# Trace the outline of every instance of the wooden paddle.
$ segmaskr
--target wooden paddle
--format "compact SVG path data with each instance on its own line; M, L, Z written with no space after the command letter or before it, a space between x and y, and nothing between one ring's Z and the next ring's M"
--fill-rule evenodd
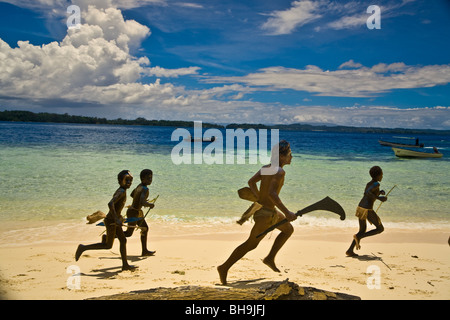
M141 228L142 223L148 214L151 208L149 207L144 217L131 217L124 220L124 223L132 222L136 222L137 220L137 225L133 226L125 225L122 224L123 227L132 228ZM159 195L156 195L158 196L148 202L153 203L157 202L156 201L159 197ZM96 225L97 226L105 226L104 222L101 222ZM101 235L107 231L105 230L99 235Z
M130 217L132 218L128 218L123 221L125 223L133 222L141 220L143 218L134 217ZM130 226L125 224L121 224L122 227L139 228L141 227L139 226ZM103 221L99 223L95 225L97 226L105 226L105 225L104 221ZM106 228L100 235L104 235L102 234L106 232Z
M135 222L140 220L143 218L134 217L130 217L132 218L128 218L123 221L123 223ZM97 224L95 225L98 226L105 226L105 224L103 221Z
M346 216L344 210L339 203L327 196L323 199L303 209L299 210L296 214L297 216L301 216L307 213L314 211L320 210L325 211L329 211L335 213L339 215L341 220L345 220ZM273 230L284 223L289 221L285 219L281 221L270 227L258 235L257 234L257 238L262 236Z

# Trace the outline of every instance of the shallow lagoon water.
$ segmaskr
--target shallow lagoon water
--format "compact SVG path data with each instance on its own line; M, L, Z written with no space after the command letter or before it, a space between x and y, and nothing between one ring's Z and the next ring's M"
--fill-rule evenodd
M248 180L263 164L185 164L175 165L171 158L171 150L180 142L171 140L171 134L177 128L165 127L25 123L1 122L0 127L0 204L0 221L78 221L97 210L107 212L107 203L118 186L117 173L124 169L129 169L134 177L132 189L139 183L139 172L146 167L154 171L153 183L150 187L150 197L160 195L151 219L172 222L210 223L235 221L251 204L238 198L236 190L247 185ZM397 159L390 148L379 146L377 139L391 140L392 135L353 133L306 132L279 131L280 138L290 141L294 157L291 165L286 167L286 180L281 196L288 208L294 212L328 195L338 201L345 209L348 219L342 222L330 213L319 212L303 216L298 223L312 225L355 226L354 211L361 197L365 185L370 179L368 172L372 165L382 166L385 175L381 185L386 192L396 184L388 200L381 206L379 213L384 223L411 228L445 228L450 226L450 188L449 183L450 161L450 136L426 135L418 137L428 147L437 146L445 156L441 159ZM236 150L237 153L251 152L256 150Z

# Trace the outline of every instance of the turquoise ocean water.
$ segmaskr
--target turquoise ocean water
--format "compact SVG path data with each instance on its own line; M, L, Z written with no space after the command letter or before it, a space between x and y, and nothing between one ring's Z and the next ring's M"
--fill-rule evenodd
M233 223L246 209L250 203L238 198L236 190L247 185L248 179L260 168L261 164L185 164L175 165L171 158L171 151L179 142L171 140L171 134L176 128L166 127L23 123L0 122L0 223L8 221L43 223L50 221L78 221L97 210L107 212L107 203L118 186L116 173L127 168L134 174L133 189L139 182L139 172L146 167L154 171L153 183L150 187L150 198L159 195L152 219L174 223L188 222L193 223L216 222ZM372 165L382 166L385 176L380 186L387 191L396 184L387 202L382 205L379 212L385 225L408 228L450 228L450 135L424 135L419 137L431 153L431 146L437 146L445 156L440 159L396 159L391 149L378 144L377 139L392 140L392 135L351 133L307 132L280 132L279 137L289 141L294 155L291 166L285 166L286 180L280 196L290 210L296 211L328 195L338 201L345 209L348 219L342 222L329 213L313 213L301 218L300 224L324 226L355 226L354 212L366 184L370 179L368 172ZM256 152L247 148L235 152Z

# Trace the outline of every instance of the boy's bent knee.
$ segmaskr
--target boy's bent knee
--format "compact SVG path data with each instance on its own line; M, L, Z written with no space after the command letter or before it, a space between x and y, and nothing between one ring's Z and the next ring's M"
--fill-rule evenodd
M109 249L108 250L112 248L113 247L113 243L105 243L105 249Z
M130 230L126 230L124 233L125 237L131 237L133 233L134 230L132 229Z
M253 243L248 243L247 245L247 249L250 251L256 249L258 245L258 243L255 243L251 242Z
M294 230L293 226L291 224L287 224L283 229L282 231L285 235L290 236L293 234Z
M249 241L249 240L245 242L241 245L245 248L246 251L251 251L257 248L257 247L259 243L259 241Z

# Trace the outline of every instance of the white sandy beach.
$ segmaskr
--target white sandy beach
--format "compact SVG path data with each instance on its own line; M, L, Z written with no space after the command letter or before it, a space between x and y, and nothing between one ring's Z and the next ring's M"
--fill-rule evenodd
M149 249L157 251L155 256L143 258L139 256L141 250L139 236L136 232L128 241L129 262L140 267L136 272L122 271L117 239L111 250L90 251L83 254L79 261L75 263L74 256L77 245L98 242L99 227L74 222L57 224L52 229L36 226L24 228L6 224L0 229L1 244L0 249L0 293L3 299L84 299L153 288L193 285L198 286L216 286L219 282L216 267L226 259L235 247L246 239L251 223L245 225L197 226L155 223L151 224ZM378 299L450 299L450 248L448 242L449 230L392 230L387 227L383 234L362 240L359 259L346 257L345 252L356 229L310 227L295 225L295 233L280 252L276 261L281 273L275 273L260 261L269 251L275 236L275 232L265 238L258 248L248 254L231 269L228 276L230 285L289 279L301 286L309 286L358 296L365 300ZM379 270L379 287L375 280Z

